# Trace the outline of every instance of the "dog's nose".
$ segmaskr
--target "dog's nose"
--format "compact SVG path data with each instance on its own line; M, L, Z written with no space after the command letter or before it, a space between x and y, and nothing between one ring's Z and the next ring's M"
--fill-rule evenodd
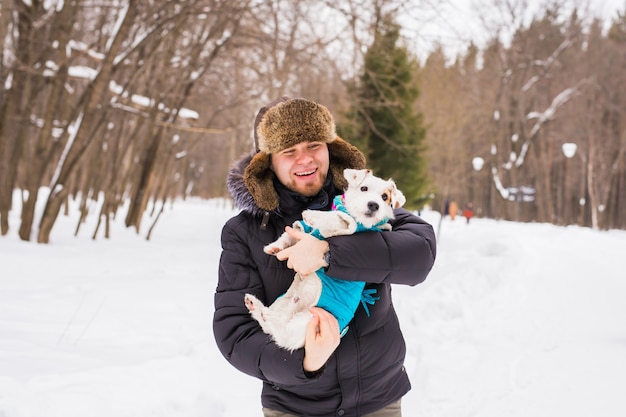
M367 205L369 210L373 212L378 210L379 208L379 204L373 201L369 201Z

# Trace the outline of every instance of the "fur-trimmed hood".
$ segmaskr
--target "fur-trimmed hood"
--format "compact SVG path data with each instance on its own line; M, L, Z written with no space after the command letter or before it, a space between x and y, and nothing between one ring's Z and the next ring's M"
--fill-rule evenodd
M251 154L243 156L232 164L227 175L227 187L237 207L243 210L256 215L262 214L263 210L256 204L252 195L245 185L243 180L243 176L246 168L256 153L251 153Z

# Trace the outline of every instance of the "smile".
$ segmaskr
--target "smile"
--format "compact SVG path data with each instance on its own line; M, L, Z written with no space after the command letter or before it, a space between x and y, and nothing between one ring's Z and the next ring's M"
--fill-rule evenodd
M295 173L296 176L306 176L314 174L316 171L316 169L313 170L304 172Z

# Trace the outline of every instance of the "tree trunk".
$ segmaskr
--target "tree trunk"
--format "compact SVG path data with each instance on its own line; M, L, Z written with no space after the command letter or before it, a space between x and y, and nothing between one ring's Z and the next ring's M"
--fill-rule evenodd
M70 175L74 170L77 163L86 151L103 120L102 108L106 108L106 96L114 65L114 61L122 47L124 42L128 39L130 31L133 25L137 7L137 0L129 0L128 9L122 17L122 21L118 31L114 36L97 75L87 88L81 101L83 105L76 110L79 114L74 118L75 132L75 139L69 138L64 155L60 161L57 170L57 174L53 181L50 194L40 221L40 225L37 242L42 243L48 243L50 234L57 217L64 198L70 193L66 186Z
M27 150L24 159L31 161L25 173L25 186L28 191L28 197L26 203L22 207L21 220L19 235L22 240L30 240L35 213L34 212L37 200L39 187L43 182L44 173L50 163L50 157L51 149L57 146L58 142L50 140L54 127L54 121L63 118L59 115L63 109L63 104L66 97L64 93L64 87L67 80L68 60L62 57L59 67L53 80L53 84L43 111L45 111L43 127L39 130L33 153ZM65 51L70 38L76 10L75 6L66 3L56 18L54 23L59 25L54 32L59 44L58 50Z
M127 227L134 226L138 234L142 216L150 196L149 191L154 179L156 163L159 149L161 143L162 129L159 129L154 135L150 144L146 152L145 159L143 160L141 173L139 179L134 195L131 200L125 222Z

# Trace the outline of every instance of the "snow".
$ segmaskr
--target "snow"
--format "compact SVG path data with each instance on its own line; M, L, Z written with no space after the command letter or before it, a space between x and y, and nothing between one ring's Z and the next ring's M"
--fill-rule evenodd
M0 239L0 414L5 417L200 417L260 416L260 382L233 369L216 349L211 328L213 301L220 252L219 235L223 223L235 213L226 202L189 200L167 205L150 239L123 227L123 213L119 213L110 239L91 240L95 219L88 219L75 238L76 215L60 218L47 245L22 242L17 237L19 210L11 211L9 235ZM414 388L403 400L403 415L428 417L575 416L626 416L623 393L626 382L626 278L626 232L476 219L467 225L462 217L440 223L437 212L427 211L421 214L440 231L437 264L426 282L415 287L395 286L394 298L408 345L406 366Z

